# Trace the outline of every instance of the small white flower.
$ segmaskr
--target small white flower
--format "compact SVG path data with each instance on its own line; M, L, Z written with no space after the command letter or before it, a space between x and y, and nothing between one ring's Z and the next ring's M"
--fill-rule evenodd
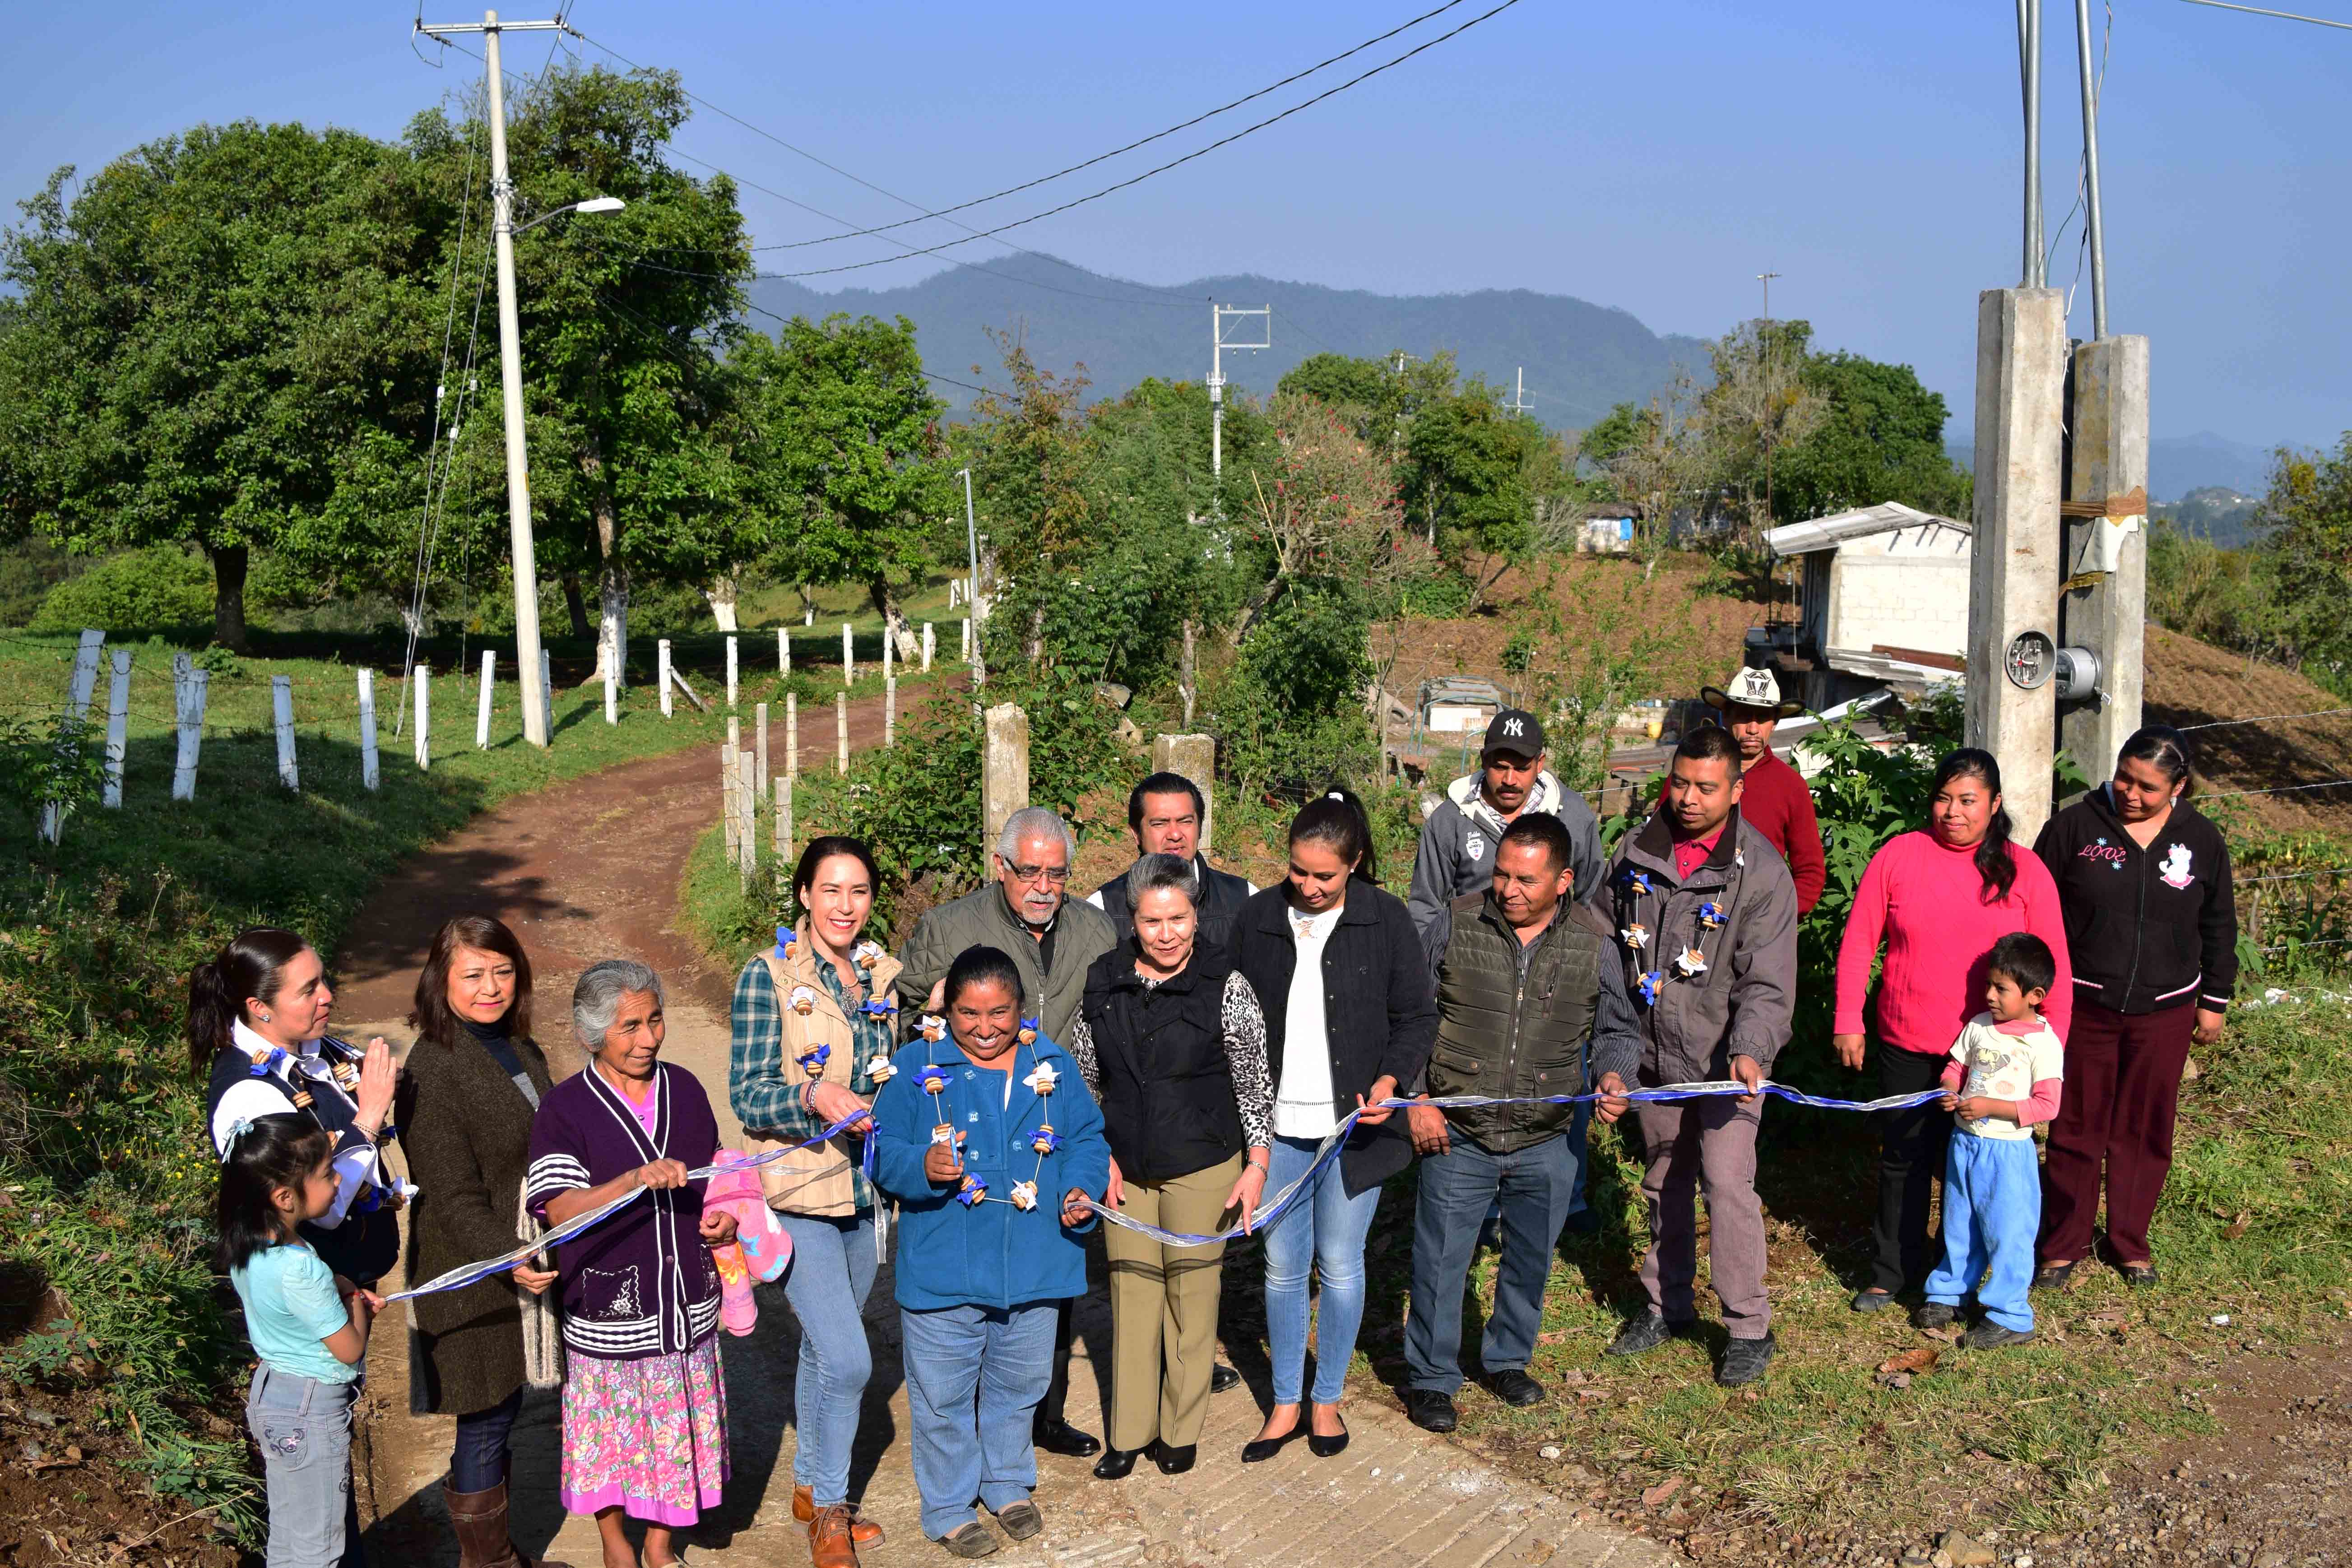
M887 1054L877 1054L869 1059L866 1065L867 1075L872 1081L877 1084L887 1082L898 1071Z
M1009 1195L1011 1203L1017 1208L1026 1211L1035 1208L1037 1198L1037 1191L1034 1182L1022 1181L1014 1184L1010 1190Z
M1049 1062L1040 1062L1024 1080L1024 1084L1040 1096L1050 1095L1057 1085L1059 1074Z

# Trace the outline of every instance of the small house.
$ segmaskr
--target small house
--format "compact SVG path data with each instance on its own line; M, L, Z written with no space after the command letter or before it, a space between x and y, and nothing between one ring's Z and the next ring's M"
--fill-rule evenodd
M1950 679L1963 668L1968 641L1971 524L1890 501L1769 530L1764 538L1776 557L1798 559L1801 570L1799 620L1750 631L1751 654L1766 654L1796 694L1815 710L1885 686L1915 692Z
M1482 679L1455 676L1424 681L1420 688L1421 726L1433 736L1482 733L1506 704L1496 685Z

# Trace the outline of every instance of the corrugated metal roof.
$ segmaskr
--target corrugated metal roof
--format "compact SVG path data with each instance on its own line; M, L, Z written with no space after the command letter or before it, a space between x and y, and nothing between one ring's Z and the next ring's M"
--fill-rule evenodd
M1843 541L1925 525L1950 528L1966 536L1972 533L1970 523L1913 509L1899 502L1890 501L1769 530L1765 536L1768 546L1779 556L1791 557L1833 548Z

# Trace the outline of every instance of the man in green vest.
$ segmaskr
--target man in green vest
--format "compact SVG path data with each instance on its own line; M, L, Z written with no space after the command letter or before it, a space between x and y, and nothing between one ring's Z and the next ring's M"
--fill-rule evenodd
M1433 957L1440 1021L1423 1097L1479 1096L1516 1103L1408 1110L1409 1134L1422 1157L1405 1352L1410 1372L1405 1408L1413 1423L1436 1433L1454 1428L1463 1289L1489 1205L1499 1206L1503 1255L1480 1355L1486 1387L1507 1405L1528 1406L1547 1396L1526 1369L1535 1343L1553 1248L1573 1205L1586 1152L1574 1107L1543 1100L1584 1093L1596 1071L1630 1077L1640 1057L1634 1017L1604 924L1574 903L1573 838L1558 817L1533 812L1513 820L1496 844L1491 887L1442 905L1423 939Z

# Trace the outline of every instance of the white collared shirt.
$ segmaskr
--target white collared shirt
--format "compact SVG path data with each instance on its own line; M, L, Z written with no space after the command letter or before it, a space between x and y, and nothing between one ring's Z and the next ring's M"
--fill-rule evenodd
M1275 1132L1283 1137L1319 1141L1338 1126L1327 1017L1323 967L1325 948L1344 910L1344 902L1312 916L1289 908L1285 910L1296 948L1296 961L1286 1005L1283 1063L1274 1110Z

